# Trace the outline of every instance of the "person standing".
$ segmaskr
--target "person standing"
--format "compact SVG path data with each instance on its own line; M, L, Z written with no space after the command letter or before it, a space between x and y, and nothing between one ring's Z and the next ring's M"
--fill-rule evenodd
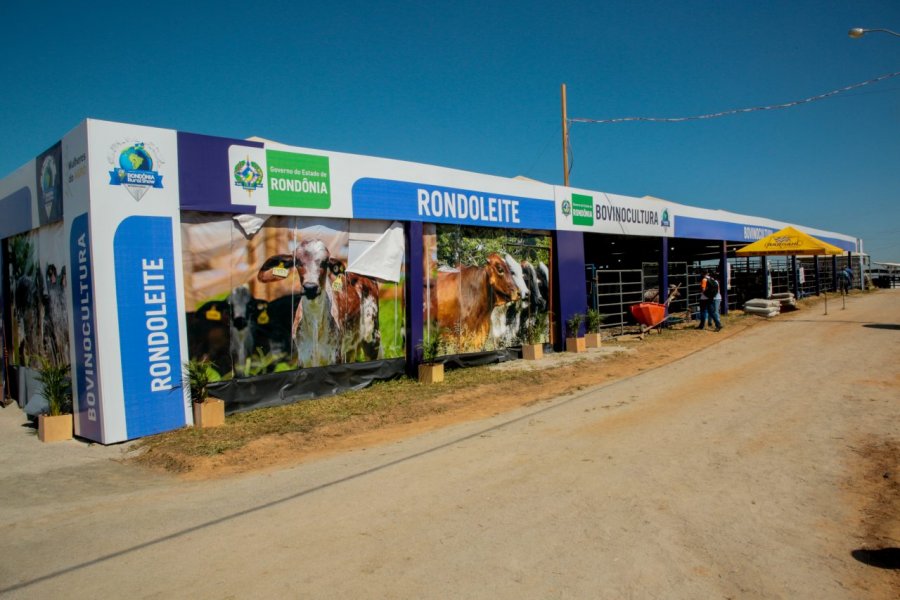
M717 333L722 328L719 315L719 309L722 297L720 291L720 286L712 271L709 269L701 282L701 317L698 329L704 329L707 320L711 323L715 323ZM702 309L705 300L705 311Z
M705 295L705 290L707 283L707 273L704 273L701 278L700 283L700 294L698 302L699 302L699 324L697 329L704 329L708 316L707 309L709 302Z
M853 270L849 264L840 272L840 292L843 294L848 294L852 285L853 277Z
M712 326L715 322L716 332L721 331L722 327L720 319L720 308L722 299L721 288L717 279L710 272L707 288L707 296L712 295L710 301L710 305L707 310L709 318L708 326Z

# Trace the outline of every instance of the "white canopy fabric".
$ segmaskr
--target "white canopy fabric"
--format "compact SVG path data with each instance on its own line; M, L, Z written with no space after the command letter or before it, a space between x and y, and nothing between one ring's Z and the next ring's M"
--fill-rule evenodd
M384 234L371 244L353 263L348 266L347 271L387 281L396 282L400 281L405 252L405 243L403 227L399 222L394 221Z

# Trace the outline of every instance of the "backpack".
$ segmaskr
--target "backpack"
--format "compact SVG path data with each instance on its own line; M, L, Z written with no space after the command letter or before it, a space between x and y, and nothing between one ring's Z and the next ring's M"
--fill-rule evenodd
M706 286L704 294L708 299L714 299L719 292L719 285L717 281L712 277L708 277Z

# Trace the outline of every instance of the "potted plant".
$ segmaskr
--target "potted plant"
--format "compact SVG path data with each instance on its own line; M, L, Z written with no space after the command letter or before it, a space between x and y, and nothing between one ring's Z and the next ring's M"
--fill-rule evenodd
M588 309L586 316L586 326L585 343L587 348L597 348L601 347L601 326L606 316L595 309Z
M210 396L208 392L208 387L211 378L210 374L211 362L205 359L193 359L185 363L185 376L189 382L193 413L194 427L207 428L224 425L224 401Z
M423 362L418 365L418 382L427 384L444 382L444 364L438 362L438 357L443 353L443 342L439 333L432 333L425 338L420 346L422 353Z
M523 359L528 360L540 360L543 356L543 341L547 332L548 316L547 312L537 312L530 318L525 330L524 341L522 348Z
M585 339L579 335L581 325L584 320L584 314L580 313L573 313L566 322L567 328L566 347L566 351L578 353L586 351Z
M43 394L49 404L49 414L40 414L38 418L38 437L43 442L52 442L72 439L73 433L72 396L71 381L69 375L69 365L57 365L40 356L41 365L37 373L37 380L43 385Z

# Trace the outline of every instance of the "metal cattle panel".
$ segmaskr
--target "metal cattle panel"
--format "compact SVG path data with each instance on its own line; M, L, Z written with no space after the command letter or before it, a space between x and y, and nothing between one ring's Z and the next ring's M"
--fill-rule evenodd
M640 268L630 270L598 270L594 271L590 287L589 305L606 316L604 323L604 328L620 327L620 332L624 333L624 326L628 324L629 306L641 302L643 298L643 272Z

